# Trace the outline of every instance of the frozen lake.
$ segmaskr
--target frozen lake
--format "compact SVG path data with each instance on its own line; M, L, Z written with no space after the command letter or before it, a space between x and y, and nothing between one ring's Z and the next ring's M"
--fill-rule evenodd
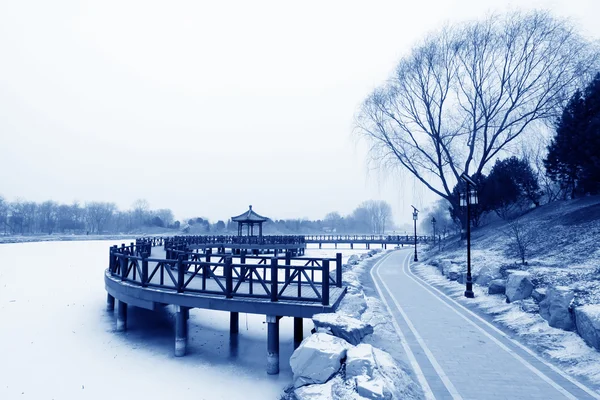
M288 361L293 351L293 319L284 317L280 323L280 375L268 376L265 371L266 355L266 324L262 315L240 314L240 332L235 341L230 340L228 312L195 309L190 311L188 354L180 359L173 356L174 332L172 310L168 307L157 313L131 307L128 316L128 331L123 334L114 332L114 315L105 311L106 301L103 274L107 267L109 247L122 241L110 241L44 242L0 245L0 372L0 399L58 399L155 398L234 399L276 399L292 377ZM342 251L345 260L350 254L363 253L365 249L324 249L307 249L307 256L332 257ZM313 325L305 322L305 337Z

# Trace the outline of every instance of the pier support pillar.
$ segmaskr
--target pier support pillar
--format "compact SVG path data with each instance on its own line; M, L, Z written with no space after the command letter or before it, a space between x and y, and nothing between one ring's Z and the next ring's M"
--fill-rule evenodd
M237 334L239 331L239 312L230 312L230 334Z
M296 348L299 346L303 339L303 320L302 318L294 317L294 348Z
M274 315L266 315L266 321L268 325L267 352L267 374L272 375L279 374L279 318Z
M127 327L127 304L120 300L119 300L117 304L116 330L120 332L125 331Z
M185 355L186 351L187 343L187 316L189 311L186 307L176 306L176 315L175 338L175 349L174 353L176 357L180 357Z
M115 302L115 298L111 295L108 292L107 294L107 303L106 310L108 311L112 311L114 310Z
M353 249L353 244L351 241L350 246L350 248Z
M319 243L319 249L323 248L322 247L322 243Z

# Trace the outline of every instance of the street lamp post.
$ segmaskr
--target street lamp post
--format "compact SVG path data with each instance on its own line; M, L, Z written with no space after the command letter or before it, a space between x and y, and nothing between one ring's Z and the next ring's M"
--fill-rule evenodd
M418 218L418 214L419 210L418 210L413 206L412 205L410 206L414 209L413 213L414 227L414 250L415 248L414 261L416 262L418 261L417 252L417 242L416 223Z
M460 194L460 206L466 206L467 212L467 218L466 222L467 228L467 266L466 289L464 293L465 297L470 298L474 298L474 293L472 289L471 259L470 248L470 229L471 223L470 206L478 203L476 184L469 176L464 173L460 177L466 184L466 192Z
M435 247L436 233L436 220L433 216L431 221L433 226L433 244Z

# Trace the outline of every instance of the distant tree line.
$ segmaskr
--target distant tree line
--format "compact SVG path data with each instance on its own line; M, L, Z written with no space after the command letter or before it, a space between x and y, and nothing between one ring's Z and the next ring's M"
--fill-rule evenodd
M179 221L175 221L171 209L150 210L147 200L137 200L130 210L120 211L114 203L108 202L94 202L63 204L54 201L36 202L20 200L9 202L0 196L0 232L4 234L17 234L21 235L34 234L95 234L139 232L152 228L161 228L178 229L180 225Z

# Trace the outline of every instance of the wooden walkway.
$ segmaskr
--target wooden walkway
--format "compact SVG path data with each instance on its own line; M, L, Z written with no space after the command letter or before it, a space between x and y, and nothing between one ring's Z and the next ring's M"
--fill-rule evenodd
M244 252L239 255L229 254L213 254L210 248L203 252L187 250L165 250L161 247L149 247L147 242L138 246L134 245L111 248L108 268L104 277L109 310L114 310L116 298L118 305L116 323L117 331L125 331L127 324L127 305L155 310L164 305L174 305L177 311L176 328L175 356L185 355L187 339L187 318L190 308L203 308L230 312L230 330L232 334L238 334L239 312L265 314L268 327L268 341L267 372L272 375L279 372L279 319L283 317L294 317L294 338L297 345L302 339L302 318L311 318L314 314L335 311L347 291L342 284L342 258L339 252L335 259L302 257L292 257L291 251L282 256L249 256Z

